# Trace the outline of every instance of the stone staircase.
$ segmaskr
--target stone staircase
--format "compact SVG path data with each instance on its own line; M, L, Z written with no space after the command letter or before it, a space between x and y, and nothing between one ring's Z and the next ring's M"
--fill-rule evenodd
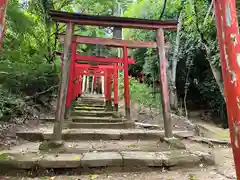
M195 166L199 164L203 164L210 165L214 163L213 155L198 151L193 151L186 149L183 143L178 139L164 139L164 131L140 129L134 128L129 129L126 125L127 120L116 112L112 111L106 111L104 105L104 98L97 96L93 97L82 97L79 101L75 102L70 118L65 123L65 127L62 133L62 137L65 142L63 146L49 150L45 147L43 142L51 139L53 128L53 124L46 126L43 125L35 129L26 129L17 132L17 136L21 140L20 144L8 150L0 152L0 166L5 168L0 168L2 172L19 169L24 170L29 170L37 168L46 169L60 169L64 168L79 169L115 167L122 169L124 167L155 167L153 168L172 167ZM178 137L187 133L182 131L175 131L174 135Z

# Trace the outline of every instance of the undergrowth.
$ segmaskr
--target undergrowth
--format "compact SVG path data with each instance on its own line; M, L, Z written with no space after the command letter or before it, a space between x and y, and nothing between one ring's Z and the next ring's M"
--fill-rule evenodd
M135 78L131 77L129 77L130 91L130 98L132 102L136 102L141 104L147 107L155 108L160 109L161 107L160 93L158 93L154 94L152 88L148 86L149 85L143 83L139 83ZM123 98L124 96L124 87L123 74L120 73L119 80L119 90L120 98Z
M12 118L21 116L26 114L26 110L30 107L35 108L43 107L48 105L53 93L57 88L50 88L53 86L58 84L58 71L54 64L49 64L40 62L28 63L12 63L8 61L0 61L0 115L0 121L8 121Z

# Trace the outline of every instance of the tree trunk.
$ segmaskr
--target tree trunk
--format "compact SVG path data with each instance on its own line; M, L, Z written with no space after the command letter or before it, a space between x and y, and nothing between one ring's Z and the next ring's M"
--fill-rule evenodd
M176 43L172 60L171 75L171 79L170 90L169 95L170 93L170 104L171 108L175 110L178 109L178 100L177 96L176 81L176 72L178 60L179 49L180 43L180 33L182 26L182 14L181 11L178 20L179 21L177 29Z
M122 12L120 5L117 0L113 0L113 16L121 16ZM120 39L122 39L123 38L122 29L121 27L114 27L113 30L113 38ZM118 48L117 49L117 57L121 57L123 53L122 54L122 49ZM118 71L118 77L120 77L120 71ZM118 88L120 87L120 83L118 83ZM120 63L117 65L121 65Z
M219 88L220 92L224 99L225 101L224 88L222 78L221 71L212 64L211 59L211 51L209 47L204 42L203 44L204 46L206 51L207 57L207 59L209 63L211 69L214 77Z

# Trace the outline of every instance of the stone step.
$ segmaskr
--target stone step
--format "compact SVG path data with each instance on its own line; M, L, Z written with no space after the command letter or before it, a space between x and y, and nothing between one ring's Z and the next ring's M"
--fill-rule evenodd
M42 152L55 153L76 153L97 152L109 152L130 151L137 151L156 152L169 151L167 150L180 149L177 147L173 146L169 143L165 141L151 140L144 140L140 141L136 140L114 141L108 141L102 140L100 141L81 141L65 142L63 147L53 150L50 151L46 149L46 146L42 146L40 142L29 142L18 145L13 147L9 150L6 151L9 153L20 153L18 152L24 153L31 152L38 153L39 151L39 146L41 145L42 149L41 147Z
M117 117L119 118L107 117L89 117L91 116L87 117L77 116L72 116L71 119L73 122L82 123L110 123L115 122L115 123L124 121L126 120L121 118Z
M99 97L89 97L83 96L82 98L81 96L81 100L92 101L105 101L105 98L101 96ZM112 97L112 101L114 101L114 97Z
M99 117L109 117L113 116L111 117L116 117L115 113L111 111L85 111L75 110L71 112L71 116L84 116Z
M83 129L64 129L62 133L62 139L67 141L76 140L163 140L164 138L164 131L153 130L135 129ZM39 141L50 140L52 136L52 129L50 126L49 129L39 130L31 130L19 131L16 133L19 138L30 141L34 142L35 141ZM182 131L174 131L174 135L182 133L180 132Z
M70 122L72 123L67 123L69 124L65 127L68 127L70 129L82 128L89 129L122 129L127 128L126 126L123 122L119 122L113 123L115 122L107 123L78 123Z
M197 152L196 154L187 152L186 150L171 150L173 151L159 152L145 152L141 151L139 152L131 151L109 152L98 152L76 153L77 154L69 153L65 153L61 154L57 153L50 154L32 153L31 152L25 153L2 153L0 161L1 171L3 172L7 172L11 170L16 170L20 169L24 170L47 169L64 169L68 168L75 169L83 168L83 170L87 168L117 167L119 167L121 170L123 166L128 167L132 167L136 166L143 167L160 167L158 168L167 167L191 167L196 166L200 164L206 164L211 165L215 163L211 155Z
M84 103L84 102L92 104L93 102L93 104L96 103L100 103L98 104L103 103L104 105L105 101L104 99L87 99L83 98L77 101L81 102Z
M103 107L97 107L83 106L76 106L75 105L74 110L87 111L105 111L105 108Z
M90 104L79 102L78 103L77 101L76 106L83 107L94 107L105 108L105 104L99 104L97 103L93 104L95 103Z

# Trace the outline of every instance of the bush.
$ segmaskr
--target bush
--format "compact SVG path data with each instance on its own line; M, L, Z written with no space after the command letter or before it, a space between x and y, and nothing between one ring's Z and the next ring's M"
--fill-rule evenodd
M129 77L130 91L130 96L131 100L139 103L147 107L157 108L160 109L161 105L160 93L154 95L151 88L146 84L142 83L140 83L135 79L131 77ZM120 97L123 97L124 95L124 87L123 76L121 73L119 78L120 84L119 86L120 90Z
M2 61L0 64L0 70L1 74L0 83L0 120L8 120L12 117L22 115L24 110L22 109L28 104L42 104L41 100L42 96L47 96L51 97L50 95L54 92L54 88L47 92L42 94L40 93L57 84L59 80L58 76L57 69L53 64L40 63L36 62L26 63L12 63L8 61Z

